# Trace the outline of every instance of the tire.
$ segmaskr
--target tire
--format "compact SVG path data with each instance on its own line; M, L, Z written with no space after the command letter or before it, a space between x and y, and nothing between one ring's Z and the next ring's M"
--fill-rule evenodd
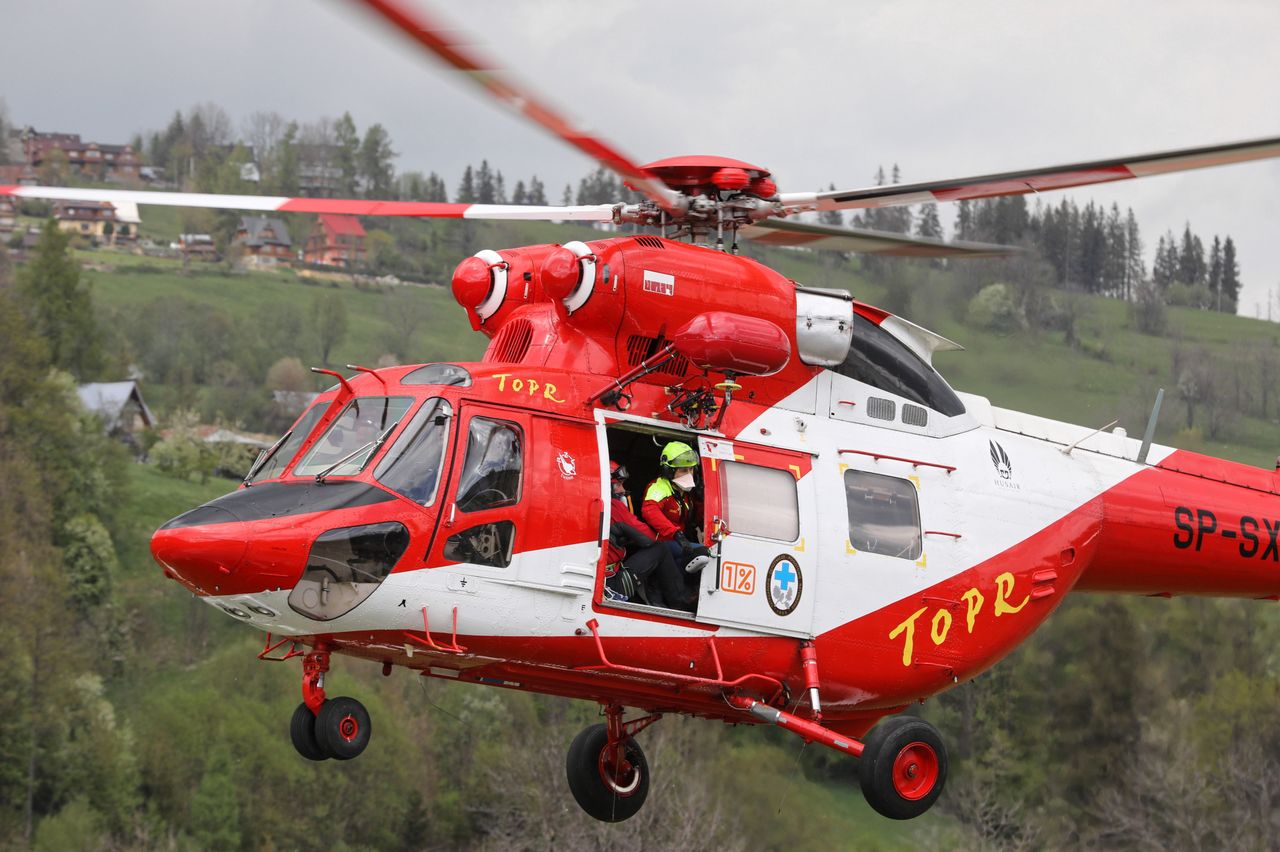
M305 703L301 703L294 712L290 724L290 734L293 745L301 756L312 761L322 761L328 759L329 755L322 749L316 738L316 717Z
M623 780L613 779L610 772L602 764L603 753L608 740L606 724L597 724L586 728L575 737L570 746L566 761L568 784L576 801L589 816L604 822L620 822L634 816L644 804L649 790L649 771L644 753L635 739L628 739L625 745L625 756L632 769Z
M338 760L349 760L361 754L368 745L371 734L371 722L368 712L360 702L350 697L339 697L325 701L316 717L315 729L317 742L328 755Z
M926 812L935 802L944 788L948 769L948 756L940 734L934 726L918 718L896 717L881 723L864 742L864 751L859 763L859 779L864 796L873 809L887 818L902 820L914 818Z

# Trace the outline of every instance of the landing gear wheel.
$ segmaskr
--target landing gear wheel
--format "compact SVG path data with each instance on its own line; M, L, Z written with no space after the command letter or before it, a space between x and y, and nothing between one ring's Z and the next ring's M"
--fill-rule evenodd
M948 758L941 736L934 726L920 719L909 717L897 717L881 723L864 742L864 750L859 762L859 778L865 799L880 814L893 819L905 820L921 815L931 807L943 790L948 770Z
M575 737L569 749L566 764L568 783L574 798L587 814L598 820L606 822L620 822L636 814L646 800L649 788L649 772L646 759L640 745L630 738L624 740L622 766L615 766L609 758L607 725L597 724L586 728Z
M350 697L339 697L325 701L315 719L315 737L320 747L330 756L338 760L349 760L361 754L368 744L371 733L371 722L368 712L360 702Z
M316 738L316 717L305 703L301 703L294 712L290 724L290 732L292 743L300 755L309 760L316 761L322 761L328 759L329 755L322 749Z

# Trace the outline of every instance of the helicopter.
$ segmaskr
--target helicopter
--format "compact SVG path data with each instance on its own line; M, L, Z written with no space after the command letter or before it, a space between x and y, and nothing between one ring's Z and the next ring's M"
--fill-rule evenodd
M21 197L372 216L597 222L649 230L557 244L482 250L456 266L451 291L472 328L490 339L482 361L323 371L335 381L256 462L239 490L171 519L152 538L152 553L166 576L266 637L260 660L301 660L302 700L289 723L292 743L306 760L354 759L369 745L373 722L358 699L326 695L325 678L335 654L435 678L597 701L606 719L575 737L565 762L569 790L584 811L603 822L626 820L645 804L651 773L637 735L668 713L738 724L771 724L857 759L861 791L879 814L902 820L927 812L944 790L949 765L942 732L901 710L988 670L1029 636L1072 591L1273 598L1280 595L1280 474L1163 446L1109 427L1091 429L1016 412L952 389L931 361L957 343L843 292L805 286L737 252L738 241L915 257L983 257L1008 253L1008 246L934 240L796 221L802 213L1017 195L1280 156L1280 137L960 179L844 190L782 193L769 169L723 156L684 156L638 165L600 137L583 132L417 11L394 0L360 0L366 7L520 115L589 155L624 179L641 200L598 205L527 206L210 195L48 187L0 187L0 194ZM706 554L688 579L695 602L685 609L641 591L618 598L609 581L628 565L609 556L616 511L613 463L627 468L634 484L668 477L660 450L674 442L693 449L698 486L685 537Z

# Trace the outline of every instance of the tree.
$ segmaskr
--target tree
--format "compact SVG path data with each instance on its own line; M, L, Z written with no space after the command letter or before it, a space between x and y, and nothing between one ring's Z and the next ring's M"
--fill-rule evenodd
M388 333L386 341L392 352L404 363L421 357L421 352L415 352L415 340L418 330L426 323L430 316L430 305L415 288L405 287L398 287L383 301L382 310Z
M349 112L345 112L334 126L334 140L337 147L334 164L339 173L340 192L348 196L356 195L358 189L360 141L355 124Z
M476 202L483 204L492 204L497 203L496 185L494 175L487 161L483 160L475 174Z
M1221 288L1223 299L1223 305L1222 309L1230 313L1236 313L1241 285L1240 274L1235 245L1231 237L1227 236L1224 241L1222 251L1222 279Z
M298 147L299 127L296 121L290 121L274 152L274 166L272 170L276 191L288 196L295 195L299 192L300 178L300 161Z
M529 187L528 199L527 203L532 205L547 206L548 202L543 183L536 174L531 179Z
M1175 239L1171 231L1159 238L1153 263L1152 274L1152 281L1161 292L1167 291L1170 285L1176 280L1179 273L1178 266L1178 255Z
M428 175L425 186L425 200L431 202L448 203L447 189L443 180L438 174L433 171Z
M465 169L456 194L456 202L461 204L477 202L477 194L475 176L472 168L469 164Z
M377 198L387 198L391 194L394 175L392 161L398 154L392 149L390 135L381 124L373 124L367 129L359 153L359 172L367 195Z
M312 329L322 363L328 366L331 350L342 341L348 331L348 317L346 304L341 295L335 291L317 296L311 304L311 319Z
M527 199L527 194L523 180L518 179L512 194L511 203L517 205L524 205L529 203Z
M936 203L930 202L923 205L917 218L916 234L921 237L932 239L942 240L944 235Z
M10 122L7 110L7 106L3 98L0 98L0 165L7 165L9 161L8 156L8 146ZM139 155L142 150L139 147Z
M1192 233L1188 223L1185 227L1177 257L1178 265L1177 281L1193 286L1205 284L1207 279L1207 268L1203 244L1199 237Z
M100 334L94 318L89 285L81 280L80 267L70 253L68 235L60 231L55 221L51 219L45 225L34 255L18 273L17 282L32 327L48 346L51 364L57 368L67 370L82 382L92 378L100 368L102 350Z

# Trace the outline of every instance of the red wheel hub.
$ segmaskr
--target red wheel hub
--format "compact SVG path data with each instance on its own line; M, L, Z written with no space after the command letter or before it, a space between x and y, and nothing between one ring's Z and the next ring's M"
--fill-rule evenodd
M341 719L338 726L340 736L346 741L350 742L358 737L360 729L359 721L352 715L348 714Z
M606 787L616 795L622 797L626 797L632 795L638 787L641 779L640 769L627 760L620 747L616 761L610 758L610 750L607 746L601 750L598 764L600 775Z
M939 761L937 753L926 743L918 741L909 744L900 750L894 761L892 779L895 790L902 798L915 801L923 798L932 791L937 782L939 774Z

